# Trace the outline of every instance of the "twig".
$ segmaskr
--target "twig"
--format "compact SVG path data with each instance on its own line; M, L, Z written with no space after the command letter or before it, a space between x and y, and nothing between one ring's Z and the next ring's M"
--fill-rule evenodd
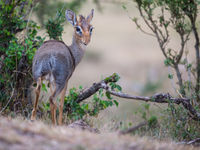
M176 94L176 90L174 80L170 80L171 85L173 89L175 92ZM171 74L172 74L172 72L170 66L168 66L168 73Z
M199 47L200 41L196 25L195 24L195 19L194 22L191 18L192 25L192 29L194 33L195 39L195 44L196 60L196 70L197 74L196 85L195 89L197 97L197 101L200 101L199 88L200 90L200 54L199 50L200 51Z
M14 93L15 89L13 88L11 95L7 103L4 108L0 111L0 116L2 112L6 109L12 98Z
M200 142L200 138L198 138L193 140L192 140L186 143L188 145L194 144L198 142L199 144Z
M196 138L198 139L194 139L190 141L183 141L176 144L181 144L190 145L199 146L200 144L200 138Z
M134 18L128 17L135 22L136 25L139 30L145 34L148 35L155 37L157 37L155 35L150 33L146 31L138 24L137 20L134 21L134 20Z
M127 9L124 10L126 11L128 18L129 16L129 19L133 21L139 30L145 34L149 35L150 36L157 37L155 35L146 31L138 24L137 19L138 18L134 18L130 17L129 13Z
M12 72L16 73L20 74L18 73L25 75L26 75L26 73L19 71L15 70Z
M112 76L108 77L101 81L97 83L94 83L90 88L86 89L79 94L76 100L77 103L79 103L83 101L83 100L88 98L95 93L101 88L104 87L101 85L106 84L107 84L111 82L117 82L117 74L114 73Z
M149 123L147 122L142 122L137 125L130 128L129 129L120 131L119 134L123 134L121 135L131 133L146 125Z
M1 73L1 68L2 68L4 63L3 62L5 58L5 56L3 55L1 55L0 60L0 71Z
M176 72L176 75L178 79L178 83L180 90L180 92L184 97L186 93L184 89L182 77L178 64L176 64L175 63L174 68Z

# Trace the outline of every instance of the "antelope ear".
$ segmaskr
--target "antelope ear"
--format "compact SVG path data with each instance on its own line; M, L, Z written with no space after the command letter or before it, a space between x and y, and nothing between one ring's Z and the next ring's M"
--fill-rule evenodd
M68 21L69 22L74 26L78 23L77 22L76 16L74 12L70 10L66 10L66 14L65 12L66 18Z
M92 9L91 12L87 17L87 22L90 23L93 17L94 11L94 9Z

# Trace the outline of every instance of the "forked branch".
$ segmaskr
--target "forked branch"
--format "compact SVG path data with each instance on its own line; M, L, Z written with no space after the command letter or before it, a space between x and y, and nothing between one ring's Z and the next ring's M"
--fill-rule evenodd
M190 102L190 99L186 98L176 98L172 97L169 93L162 93L154 94L154 95L150 97L140 96L136 96L127 94L120 92L118 92L111 90L108 84L108 83L113 82L117 82L117 74L113 74L113 75L109 77L104 79L97 83L95 83L90 87L89 88L82 91L78 96L76 100L76 102L78 102L79 103L88 98L102 88L103 89L110 93L112 95L123 98L127 99L145 101L145 102L164 103L174 103L178 105L182 104L185 109L188 110L190 116L195 120L200 120L200 113L196 111L193 107Z

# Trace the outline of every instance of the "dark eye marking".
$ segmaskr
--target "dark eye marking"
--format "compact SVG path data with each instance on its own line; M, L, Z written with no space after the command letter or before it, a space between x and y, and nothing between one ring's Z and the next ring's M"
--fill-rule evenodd
M76 27L76 32L80 35L82 35L82 30L80 26L76 26L75 29Z
M93 28L92 26L90 29L90 34L92 34Z

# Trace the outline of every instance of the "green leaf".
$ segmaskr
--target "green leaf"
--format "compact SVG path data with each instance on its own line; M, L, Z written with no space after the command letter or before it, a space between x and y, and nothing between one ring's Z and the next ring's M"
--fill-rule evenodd
M168 78L171 79L173 79L173 74L168 74Z
M143 106L145 109L145 110L149 110L150 106L150 104L146 103L144 103Z
M155 126L158 122L157 117L155 116L151 116L148 121L148 125L151 127Z
M164 60L164 64L167 66L171 65L170 64L170 60L169 59L165 59L167 60Z
M110 105L108 101L102 101L102 102L104 106L104 108L110 107L108 106Z
M122 8L125 10L127 10L127 8L123 3Z
M146 112L144 112L142 113L142 117L145 121L147 119L146 116Z
M111 100L112 98L110 93L106 91L106 97Z
M115 100L113 100L113 101L118 108L119 103Z
M101 89L100 87L99 92L100 97L103 97L104 96L103 91L102 87Z
M120 85L116 85L116 87L120 92L122 89Z
M47 89L45 84L43 82L42 85L42 90L46 92L47 92Z
M113 106L113 102L112 101L108 101L109 105L109 106Z
M80 85L79 88L81 90L84 88Z
M88 104L83 104L81 107L84 111L88 111L89 109L89 105Z
M133 22L137 22L138 18L135 17L133 18L132 19Z
M190 69L192 66L192 64L188 64L187 67L187 69Z

